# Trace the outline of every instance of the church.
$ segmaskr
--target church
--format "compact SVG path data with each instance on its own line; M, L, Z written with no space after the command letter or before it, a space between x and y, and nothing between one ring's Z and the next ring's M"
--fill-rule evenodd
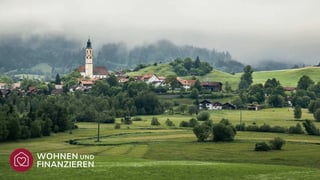
M107 71L106 67L102 66L94 66L93 63L93 52L92 45L90 39L88 39L86 48L85 53L85 64L84 66L80 66L78 69L83 78L96 79L103 79L108 77L109 76L109 72Z

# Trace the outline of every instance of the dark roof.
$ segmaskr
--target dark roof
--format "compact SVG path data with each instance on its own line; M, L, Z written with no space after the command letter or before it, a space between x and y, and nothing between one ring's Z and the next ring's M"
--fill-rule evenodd
M85 48L90 48L91 50L92 47L90 39L88 39L87 43L87 47Z
M200 104L209 103L211 104L212 103L208 100L204 100L200 102Z
M220 86L223 84L220 82L201 82L201 85L204 86Z
M221 106L223 105L219 102L215 102L211 104L214 106Z

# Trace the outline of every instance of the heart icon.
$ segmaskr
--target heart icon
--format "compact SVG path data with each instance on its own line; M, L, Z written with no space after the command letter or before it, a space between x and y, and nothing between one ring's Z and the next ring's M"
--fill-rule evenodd
M20 166L25 166L27 161L26 157L17 157L17 162L19 165Z

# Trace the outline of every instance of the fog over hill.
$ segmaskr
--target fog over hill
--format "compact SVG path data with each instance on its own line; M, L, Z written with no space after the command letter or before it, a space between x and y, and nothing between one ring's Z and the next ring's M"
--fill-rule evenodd
M94 43L96 48L111 42L124 42L130 49L134 47L148 45L166 38L179 47L186 45L205 48L210 51L214 48L218 52L224 52L229 51L233 58L244 64L257 64L265 59L270 59L287 63L293 63L318 64L320 60L319 54L320 50L320 20L320 1L316 0L283 0L279 1L257 0L172 0L168 1L156 0L96 0L92 1L80 0L67 1L63 0L30 0L26 1L16 0L0 0L0 39L12 36L27 38L34 35L47 37L54 34L66 37L70 40L75 40L82 42L90 36ZM83 47L81 43L77 47Z
M214 68L228 72L241 72L244 65L233 59L229 52L219 52L214 49L210 50L205 48L201 48L187 45L181 46L176 45L167 40L161 40L151 44L146 44L130 48L129 49L125 43L107 43L100 46L95 46L93 39L92 41L95 55L94 62L97 65L102 65L111 70L117 70L127 68L132 68L139 64L148 64L170 62L177 58L181 58L190 57L194 59L199 56L200 60L209 62ZM81 42L74 40L67 39L61 36L51 36L47 37L34 36L25 39L17 38L8 38L0 40L0 72L6 72L14 70L23 71L40 63L48 63L53 69L54 73L66 73L84 63L84 50L86 41Z

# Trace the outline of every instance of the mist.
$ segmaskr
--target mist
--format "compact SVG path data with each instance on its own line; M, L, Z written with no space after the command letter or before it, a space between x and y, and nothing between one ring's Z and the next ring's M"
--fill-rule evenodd
M115 1L107 0L94 0L90 1L80 0L74 0L70 1L60 0L51 1L47 0L0 0L0 20L1 24L0 39L12 36L27 38L34 36L45 36L60 35L79 42L86 42L87 38L91 38L95 47L99 48L106 43L121 42L126 43L130 47L151 43L163 39L167 39L179 45L189 45L222 51L227 51L231 53L233 58L246 64L257 63L262 60L267 59L286 61L291 63L300 62L308 64L317 64L320 60L319 54L320 50L320 13L319 9L320 1L314 0L307 0L303 1L297 0L244 0L240 1L234 0L119 0Z

